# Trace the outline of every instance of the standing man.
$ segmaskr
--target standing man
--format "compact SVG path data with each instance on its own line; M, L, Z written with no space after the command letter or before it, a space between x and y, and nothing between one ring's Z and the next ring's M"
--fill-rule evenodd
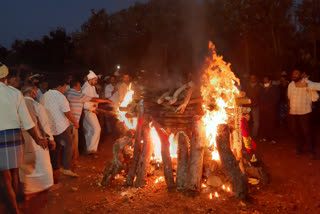
M318 159L317 154L315 148L315 141L312 140L311 126L311 122L312 102L318 100L318 95L316 92L309 89L302 80L301 71L299 70L294 70L292 74L292 81L288 87L288 96L290 108L289 115L289 122L290 126L296 145L296 154L303 154L303 144L305 143L309 146L309 150L312 154L312 159Z
M52 88L43 95L41 99L41 104L43 104L47 112L50 124L50 127L54 136L54 139L56 143L56 149L50 152L51 159L52 165L54 172L54 179L57 184L59 176L61 159L61 152L62 146L64 147L63 154L63 167L62 174L73 177L78 177L78 175L71 170L72 160L72 142L71 131L72 127L71 122L77 128L79 128L79 125L77 121L73 116L70 110L69 102L64 95L66 87L65 79L57 77L56 79L52 79L50 83Z
M95 154L97 151L98 146L100 138L101 130L101 128L96 113L97 106L98 106L96 102L92 102L91 101L84 103L84 120L83 124L85 133L85 137L87 149L87 153L90 154ZM100 97L99 96L96 91L95 85L97 84L98 78L96 74L92 71L90 70L88 75L87 76L87 80L81 89L82 93L90 97L96 98Z
M115 76L111 76L109 80L109 84L106 85L105 90L105 98L106 98L113 102L113 103L117 105L119 103L118 100L118 88L116 87L117 83L116 82L116 78Z
M36 101L39 102L40 102L40 100L43 94L47 92L48 88L48 81L44 79L42 79L41 81L40 79L39 88L37 90L37 96Z
M6 85L7 81L8 69L4 64L0 63L0 107L0 151L0 192L6 203L6 207L9 212L15 214L20 213L16 200L16 194L18 190L18 169L23 161L23 146L24 142L21 131L21 123L24 129L28 131L38 145L40 145L44 150L48 144L48 140L40 138L35 128L35 125L32 120L29 113L22 95L20 91Z
M273 143L276 143L275 139L274 128L276 120L276 108L279 102L280 95L277 86L272 85L272 81L270 76L264 76L263 81L263 89L261 90L259 102L260 104L260 108L261 130L261 135L262 139L260 140L264 141L262 142L269 141Z
M123 74L122 79L122 81L120 85L119 84L118 95L118 100L120 104L122 103L129 89L130 81L130 76L127 74Z
M250 107L251 107L252 125L252 132L251 134L253 138L256 138L258 136L259 124L260 120L259 101L260 94L262 89L257 79L257 77L255 74L251 74L250 77L250 81L248 85L245 90L247 97L250 98L251 102Z
M65 94L70 104L71 111L74 117L77 121L79 123L83 108L84 104L84 103L88 102L107 103L113 103L108 100L101 99L89 96L85 94L81 93L81 85L80 81L73 79L70 83L70 87L71 87ZM78 129L74 126L73 125L72 131L73 159L76 160L79 155L78 148Z
M22 183L24 183L24 194L32 194L41 192L50 188L53 184L53 179L52 166L50 160L49 148L44 150L38 145L36 143L32 137L27 131L23 131L23 136L25 140L25 157L24 164L20 168L20 178ZM41 104L35 101L37 94L37 88L34 86L27 86L22 88L22 92L25 98L25 101L31 117L35 125L36 130L42 138L49 138L49 146L51 150L54 150L56 145L53 136L45 109Z

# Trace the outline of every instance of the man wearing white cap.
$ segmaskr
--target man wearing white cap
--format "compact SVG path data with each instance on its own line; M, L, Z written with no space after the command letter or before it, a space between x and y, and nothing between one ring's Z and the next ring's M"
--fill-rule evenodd
M83 124L85 133L85 137L87 149L88 154L92 154L96 153L98 146L100 138L101 130L101 128L96 114L97 104L96 102L89 102L91 101L84 103L84 120ZM82 93L86 95L94 98L98 98L99 96L96 91L95 86L96 85L98 81L98 77L97 76L94 72L90 70L88 76L87 74L87 79L88 79L82 87L82 90L81 88Z

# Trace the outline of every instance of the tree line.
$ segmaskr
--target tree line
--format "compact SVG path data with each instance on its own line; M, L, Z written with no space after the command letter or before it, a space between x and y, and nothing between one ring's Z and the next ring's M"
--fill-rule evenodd
M91 16L81 27L80 31L69 34L62 28L58 28L38 40L16 40L12 45L10 51L0 45L0 59L11 65L23 63L51 72L56 72L81 69L93 69L102 74L112 73L118 64L132 74L140 70L146 70L160 73L187 72L200 69L208 50L208 41L211 40L216 46L217 52L232 64L233 71L241 76L249 73L278 75L283 69L289 71L296 66L302 65L311 72L315 79L320 79L319 66L320 8L320 0L304 0L298 4L293 0L191 0L151 0L146 3L137 3L133 6L110 15L103 9L96 11L91 9Z

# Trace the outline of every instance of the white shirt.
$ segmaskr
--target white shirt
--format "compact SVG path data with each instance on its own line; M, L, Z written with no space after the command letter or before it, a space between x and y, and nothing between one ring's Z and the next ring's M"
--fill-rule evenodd
M115 90L113 85L112 84L108 84L105 88L105 97L116 104L118 103L118 91L116 91L116 92L112 94L113 91Z
M81 92L84 94L90 97L98 98L99 96L96 91L95 87L90 85L87 80L83 86L82 85ZM97 103L93 102L85 102L84 105L84 109L87 110L92 111L96 110L97 106Z
M42 104L39 103L34 100L33 98L29 97L25 97L25 101L29 111L31 117L33 121L36 125L36 129L38 130L40 136L44 138L48 135L50 139L50 140L54 140L53 137L52 131L51 131L49 119L48 119L46 111Z
M28 130L34 127L35 125L32 120L22 95L20 91L12 87L7 87L4 83L0 82L0 131L11 129L17 129L21 128L21 122L24 129Z
M70 108L69 103L65 96L60 92L56 90L48 90L42 97L40 101L46 109L49 120L51 130L53 134L54 135L58 135L64 132L71 124L69 120L65 115L64 113L69 112Z
M307 80L308 86L310 89L320 91L320 83L312 82L309 80Z
M40 100L43 94L41 90L38 88L37 91L37 96L36 101L39 102L40 102Z
M317 96L316 92L311 90L306 87L296 87L295 82L293 81L289 84L288 89L288 97L290 105L290 110L289 114L294 115L303 115L312 112L312 100L316 100L313 97Z

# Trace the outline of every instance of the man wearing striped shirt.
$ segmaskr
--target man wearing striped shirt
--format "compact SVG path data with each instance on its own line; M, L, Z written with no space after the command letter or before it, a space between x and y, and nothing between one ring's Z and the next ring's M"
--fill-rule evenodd
M85 102L89 102L104 103L113 103L108 100L96 98L91 97L81 93L81 84L79 80L72 80L70 83L70 88L65 94L65 95L70 103L70 107L71 111L74 116L75 119L79 122L83 110L83 106ZM72 133L72 138L73 144L72 142L73 148L73 160L75 160L78 156L79 155L78 150L78 130L77 128L73 126Z

